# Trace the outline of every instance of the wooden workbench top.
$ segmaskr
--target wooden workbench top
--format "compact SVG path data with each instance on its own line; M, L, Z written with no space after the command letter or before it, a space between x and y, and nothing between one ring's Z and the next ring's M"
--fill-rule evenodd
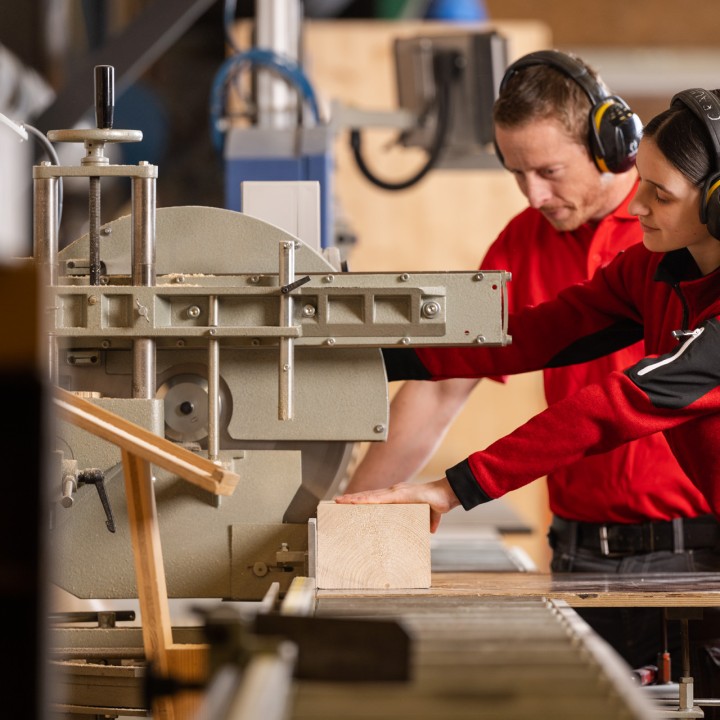
M370 597L393 596L465 597L474 595L485 598L537 598L560 599L575 607L699 607L720 606L720 573L623 575L524 573L433 573L431 588L423 590L324 590L317 593L318 600L326 598L366 596Z

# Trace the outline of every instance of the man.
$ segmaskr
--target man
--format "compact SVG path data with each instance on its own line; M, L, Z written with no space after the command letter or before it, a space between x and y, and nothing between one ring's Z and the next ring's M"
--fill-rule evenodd
M621 101L613 105L596 75L580 60L549 51L524 57L507 70L494 111L497 150L507 170L513 173L530 206L508 224L486 255L480 267L511 270L513 279L508 288L509 311L551 300L565 287L586 280L622 250L642 240L641 227L627 209L638 180L632 164L638 141L632 138L631 114ZM559 572L659 572L692 570L690 542L674 544L674 533L690 536L696 523L713 523L706 500L680 469L662 436L654 435L605 454L587 458L548 476L549 501L554 516L549 536L553 550L552 569ZM477 381L458 379L437 382L407 382L392 402L389 441L385 444L373 444L355 473L345 493L384 487L409 479L422 468ZM659 613L621 611L615 614L602 611L583 616L636 667L653 661L662 637ZM640 342L612 355L588 363L544 370L545 397L550 405L607 376L613 370L628 367L644 356ZM614 114L621 128L609 127L609 137L599 137L602 118ZM653 547L649 536L664 538Z

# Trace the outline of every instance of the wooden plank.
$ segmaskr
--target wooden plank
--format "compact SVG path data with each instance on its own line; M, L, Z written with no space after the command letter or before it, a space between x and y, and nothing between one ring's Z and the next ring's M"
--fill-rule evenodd
M374 591L355 589L338 590L324 589L318 591L318 599L357 596L419 596L453 598L472 596L485 598L543 598L566 601L572 607L711 607L720 605L720 573L624 575L525 573L433 573L431 588L400 591L391 589Z
M429 506L423 504L409 505L340 505L333 502L323 502L318 505L317 528L317 588L378 588L387 589L410 588L429 588L431 583L430 558Z
M181 681L197 683L207 682L209 667L209 646L204 644L193 645L189 644L183 645L176 644L167 648L168 667L171 677ZM172 699L175 717L179 720L189 720L199 717L198 713L202 705L203 695L201 691L184 691Z
M138 595L142 622L143 640L146 659L153 664L154 672L167 675L169 671L168 649L173 643L169 609L160 540L150 463L145 459L138 457L123 449L122 454L127 500L127 508L133 552ZM163 720L174 720L173 704L162 698L154 703L153 716Z
M167 440L144 428L65 390L56 388L55 406L61 418L118 446L126 451L177 474L184 479L212 493L220 495L232 495L240 476L227 470L204 457L191 452Z

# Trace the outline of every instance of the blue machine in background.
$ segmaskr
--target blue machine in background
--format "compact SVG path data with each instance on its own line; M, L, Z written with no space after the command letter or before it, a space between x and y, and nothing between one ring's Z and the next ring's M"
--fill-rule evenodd
M230 209L243 211L241 183L248 181L314 181L319 184L320 200L320 244L324 248L334 244L333 194L332 189L332 132L321 116L314 91L300 64L302 21L302 6L295 0L267 0L256 5L254 47L241 52L230 32L235 3L226 2L226 36L235 53L224 62L214 79L210 108L213 143L223 156L225 169L225 206ZM232 90L236 91L231 101L244 107L243 116L251 118L251 124L244 126L233 125L227 102ZM243 99L240 74L252 70L252 97Z

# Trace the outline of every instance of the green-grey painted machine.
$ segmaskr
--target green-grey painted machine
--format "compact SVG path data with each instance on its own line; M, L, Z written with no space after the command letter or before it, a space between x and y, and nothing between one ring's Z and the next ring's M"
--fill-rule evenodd
M47 368L52 381L213 460L228 465L242 477L233 497L219 499L158 470L154 486L170 597L260 599L275 580L284 591L294 576L307 574L307 523L321 498L331 497L340 484L355 442L385 440L388 422L387 384L380 347L431 345L500 345L508 343L504 272L359 274L343 272L332 248L321 254L279 228L240 213L207 207L155 208L156 167L143 162L136 166L111 165L104 153L105 143L140 140L140 132L110 129L99 121L98 129L52 131L50 140L84 143L86 153L79 166L38 165L34 169L35 258L47 287ZM57 429L57 496L53 512L53 582L82 598L128 598L136 595L119 451L74 427L61 423ZM61 251L57 251L59 178L89 177L89 233ZM131 215L100 223L100 178L126 176L132 184Z

